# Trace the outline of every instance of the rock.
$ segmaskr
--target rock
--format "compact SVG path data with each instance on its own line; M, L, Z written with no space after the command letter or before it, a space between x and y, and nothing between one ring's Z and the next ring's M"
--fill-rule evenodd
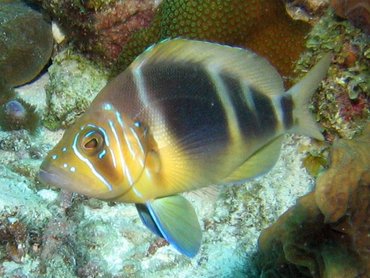
M357 191L359 186L361 186L361 181L370 183L369 179L370 171L370 154L369 150L370 134L370 125L369 123L362 136L352 140L341 139L335 142L332 148L331 163L329 170L318 178L315 193L315 199L317 204L321 211L325 216L325 223L336 223L342 216L343 217L348 209L348 204L352 198L352 194Z
M101 68L96 65L80 54L75 53L72 49L67 49L60 53L54 58L52 66L49 67L49 73L50 79L46 86L47 107L43 122L46 127L53 130L63 127L65 128L73 123L76 117L82 114L89 106L91 102L100 90L103 88L107 81L107 73Z
M290 15L295 19L299 19L310 22L315 22L323 15L324 11L328 8L330 0L284 0L287 6L287 9Z
M331 5L334 9L337 15L343 18L346 18L355 26L362 29L366 33L370 36L370 2L367 0L331 0Z
M153 18L155 9L159 1L151 0L93 0L85 1L65 0L38 0L49 13L55 21L58 21L63 28L67 37L74 42L77 47L95 60L99 60L108 65L115 61L122 49L122 46L127 42L131 35L139 30L148 26Z
M17 86L28 82L38 75L50 58L53 45L53 39L51 29L51 25L45 21L42 15L21 2L15 1L0 1L0 70L2 78L10 86Z
M368 149L370 134L370 124L362 136L352 140L339 140L334 143L332 157L332 163L328 171L320 176L317 181L316 190L304 196L272 225L262 233L259 239L259 251L256 257L256 261L259 266L260 277L332 277L340 278L357 277L365 278L370 272L370 242L369 238L370 230L370 157Z

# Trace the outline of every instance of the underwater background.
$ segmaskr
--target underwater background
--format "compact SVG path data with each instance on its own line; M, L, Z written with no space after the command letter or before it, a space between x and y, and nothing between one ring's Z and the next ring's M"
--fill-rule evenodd
M43 0L26 1L0 0L0 277L344 277L370 277L370 150L369 98L370 78L370 1L288 0L204 0L135 0ZM334 53L328 74L312 99L312 111L323 130L325 143L297 135L286 135L278 162L269 173L240 185L228 185L183 194L194 206L203 231L202 247L192 260L180 254L165 241L149 232L141 222L134 205L99 201L44 185L37 179L39 168L45 156L60 139L65 129L72 125L111 78L121 72L146 48L164 39L178 37L196 39L248 48L267 58L283 77L287 88L296 83L317 61L319 56L327 52Z

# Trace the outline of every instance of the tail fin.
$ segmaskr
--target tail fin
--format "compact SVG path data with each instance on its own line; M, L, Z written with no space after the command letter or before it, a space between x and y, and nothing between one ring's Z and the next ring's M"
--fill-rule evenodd
M292 97L294 105L293 112L293 118L296 125L293 127L292 132L301 134L309 136L315 138L319 140L325 140L317 124L309 110L308 105L313 94L316 90L323 79L326 75L331 61L332 55L327 52L321 59L306 75L301 81L288 90L288 92Z

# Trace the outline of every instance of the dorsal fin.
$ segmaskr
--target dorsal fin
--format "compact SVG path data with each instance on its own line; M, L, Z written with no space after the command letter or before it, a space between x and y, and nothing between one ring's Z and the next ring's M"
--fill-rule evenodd
M150 47L133 62L129 68L134 69L143 64L171 62L188 63L200 63L207 67L212 67L213 69L225 71L236 78L241 80L261 92L271 95L282 94L284 91L283 80L275 68L265 59L257 55L252 51L245 49L212 43L200 41L181 39L174 39L172 40L165 40Z

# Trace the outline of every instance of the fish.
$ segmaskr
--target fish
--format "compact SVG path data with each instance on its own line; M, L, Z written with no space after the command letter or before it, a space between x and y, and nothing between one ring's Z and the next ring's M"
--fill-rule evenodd
M39 178L41 182L90 197L108 201L134 203L144 225L155 234L165 239L183 255L194 257L201 247L202 231L193 206L181 193L212 185L238 184L265 173L271 169L278 160L284 133L296 133L306 135L319 140L325 139L308 108L311 97L327 73L331 60L330 54L324 54L321 60L295 85L285 92L282 78L273 66L265 59L249 50L212 43L178 38L163 41L150 47L135 59L129 67L106 85L93 101L90 107L70 128L65 131L61 140L48 154L40 167Z

